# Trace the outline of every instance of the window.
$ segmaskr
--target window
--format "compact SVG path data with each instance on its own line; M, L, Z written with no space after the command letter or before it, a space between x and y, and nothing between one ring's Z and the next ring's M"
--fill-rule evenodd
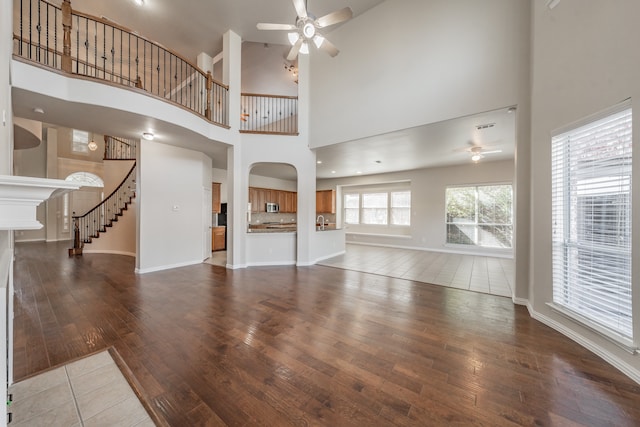
M553 274L553 302L568 314L604 333L626 343L632 341L631 254L631 232L632 114L628 104L624 104L615 110L552 138L552 210L553 232L552 238Z
M400 192L391 192L391 224L396 225L410 225L411 201L411 195L410 191L404 191Z
M344 216L346 224L359 224L360 222L359 218L360 208L360 194L345 194L344 198L345 214Z
M354 225L409 226L411 214L411 192L405 189L395 190L383 189L378 186L375 188L361 188L358 190L350 190L344 193L344 223ZM406 187L405 183L402 187Z
M362 223L365 224L386 225L388 216L388 193L364 193L362 196Z
M85 131L77 130L74 129L72 133L72 152L77 153L89 153L88 143L89 141L89 133Z
M98 176L94 174L87 172L76 172L66 177L64 180L81 184L81 186L94 187L104 187L104 183L102 179Z
M486 247L511 248L513 228L512 219L512 209L513 201L511 185L483 185L485 186L452 187L446 188L446 217L447 243L452 244L474 245Z

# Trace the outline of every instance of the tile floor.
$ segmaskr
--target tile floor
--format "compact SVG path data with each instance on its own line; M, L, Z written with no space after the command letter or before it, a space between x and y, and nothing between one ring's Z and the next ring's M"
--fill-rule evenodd
M9 388L14 400L8 409L12 414L11 427L64 426L74 427L107 426L125 426L146 427L155 425L107 350L16 383Z
M511 297L514 280L514 259L456 254L427 251L390 248L352 244L346 244L346 254L321 261L317 264L328 266L423 282L501 296Z
M213 251L211 257L204 261L206 263L219 266L226 267L226 251L215 251L214 253Z

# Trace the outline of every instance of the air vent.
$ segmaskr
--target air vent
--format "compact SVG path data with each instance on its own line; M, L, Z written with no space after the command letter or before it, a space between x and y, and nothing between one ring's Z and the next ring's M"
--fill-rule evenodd
M487 124L477 125L476 128L478 130L482 130L494 127L495 125L495 123L491 123Z

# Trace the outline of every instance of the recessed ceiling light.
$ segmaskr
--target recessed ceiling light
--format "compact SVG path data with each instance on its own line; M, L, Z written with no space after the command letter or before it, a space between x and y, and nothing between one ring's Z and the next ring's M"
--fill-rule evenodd
M334 170L332 170L331 173L334 174L337 172Z
M139 6L143 6L144 4L144 0L134 0L135 4Z
M317 163L318 164L322 164L322 161L321 160L317 160L316 164Z
M37 107L33 109L33 112L36 113L40 114L44 114L44 110L42 108L38 107Z
M153 133L149 132L144 132L142 135L144 139L149 140L153 140L155 136L154 135Z
M362 174L362 171L356 171L356 174Z
M516 111L516 107L511 107L507 109L507 113L514 113Z

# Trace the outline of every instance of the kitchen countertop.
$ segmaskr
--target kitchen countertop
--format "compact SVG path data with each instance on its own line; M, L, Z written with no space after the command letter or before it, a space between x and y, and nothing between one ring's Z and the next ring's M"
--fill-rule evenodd
M250 233L274 233L297 232L297 223L284 223L268 223L250 224L248 231ZM316 231L327 231L340 230L340 228L336 228L336 223L331 223L325 224L325 229L320 229L321 225L318 223L316 223Z

